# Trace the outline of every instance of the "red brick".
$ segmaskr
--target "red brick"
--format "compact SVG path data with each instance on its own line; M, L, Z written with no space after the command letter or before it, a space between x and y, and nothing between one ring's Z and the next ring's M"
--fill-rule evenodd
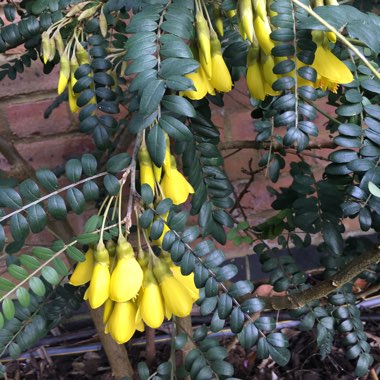
M53 168L64 163L66 159L68 159L73 156L81 155L87 152L90 152L95 148L91 137L78 134L71 134L63 136L48 138L42 140L29 143L18 143L16 147L22 156L35 168L44 167Z
M33 135L50 135L64 132L70 129L71 123L71 115L66 103L62 103L58 108L54 109L48 120L44 118L44 113L54 100L52 98L47 100L24 103L13 103L3 106L4 112L11 130L19 137L23 137Z
M35 92L41 92L51 90L55 90L57 87L59 67L55 67L51 73L47 75L43 73L43 64L39 60L32 63L31 67L25 67L25 71L17 76L16 80L11 80L7 77L0 81L0 100L12 97L16 95L29 95Z

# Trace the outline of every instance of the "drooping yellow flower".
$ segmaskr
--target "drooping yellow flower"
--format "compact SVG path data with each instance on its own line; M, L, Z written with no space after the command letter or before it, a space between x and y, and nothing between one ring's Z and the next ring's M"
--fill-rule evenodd
M330 51L327 40L326 42L327 37L323 31L313 31L312 34L313 40L317 45L314 61L312 65L319 75L319 79L317 85L325 89L327 88L332 89L336 88L336 84L347 84L353 81L353 75L346 65Z
M242 28L250 42L253 43L255 38L255 34L253 24L253 11L252 7L251 0L238 0L237 6L238 14L242 27Z
M210 59L207 63L202 52L200 50L199 52L199 60L201 68L202 68L207 79L210 80L212 76L212 67L211 56Z
M66 54L62 54L60 58L60 71L59 76L58 89L57 87L58 94L62 94L65 89L66 88L70 78L70 63L68 58Z
M157 260L154 265L153 271L158 282L165 302L166 314L172 314L179 317L183 317L187 316L191 313L193 302L193 300L188 291L180 282L176 279L166 263L161 260Z
M95 263L92 274L89 289L88 287L87 295L90 306L94 309L100 307L109 297L110 278L109 265L109 259L107 250L105 248L101 249L97 249L95 253Z
M140 147L139 151L138 156L140 168L140 181L141 185L146 184L150 186L153 192L154 192L155 188L155 177L152 164L152 161L146 146L144 142Z
M194 279L194 275L192 272L190 275L186 275L186 276L181 273L181 268L174 264L170 266L171 273L172 272L174 277L186 288L190 295L193 300L195 301L199 299L199 289L195 286Z
M133 249L130 243L124 239L119 240L118 245L116 249L117 253L117 262L111 276L109 293L111 300L118 302L125 302L130 300L136 296L142 284L143 278L143 272L141 267L137 261L134 255Z
M193 188L182 174L177 169L175 166L175 160L172 156L172 165L170 170L166 171L160 184L166 198L171 198L174 204L178 205L184 203L187 199L189 195L195 193Z
M211 54L212 70L212 74L210 82L213 87L217 90L223 92L229 92L232 88L232 81L230 73L226 65L222 55L221 46L220 42L215 33L213 33L211 41Z
M255 32L259 45L266 55L270 55L272 50L274 46L274 42L270 39L270 34L272 31L268 20L266 16L264 20L260 16L255 16L253 23Z
M224 33L223 18L222 20L221 13L221 7L219 3L213 3L213 18L215 25L217 31L220 36L223 37Z
M202 66L201 66L199 70L200 70L201 76L205 84L207 91L209 94L214 96L215 94L215 90L210 81L207 77L207 76Z
M158 328L163 322L165 316L164 303L160 288L155 277L151 268L147 268L144 272L144 276L142 296L140 300L139 313L141 317L145 324L152 328Z
M262 71L264 76L265 82L265 90L267 95L270 95L275 96L280 94L280 92L278 91L273 90L272 86L275 81L279 79L279 76L273 72L273 69L275 65L275 63L272 55L267 55L263 54L261 55Z
M210 62L211 58L210 41L210 32L208 24L201 10L196 11L196 19L195 26L197 34L197 38L198 44L200 51L203 55L206 64Z
M129 341L133 335L136 329L135 316L136 318L136 307L132 301L128 301L126 302L116 302L107 323L106 330L112 337L117 343L121 344L125 343Z
M76 266L70 278L69 283L75 286L79 286L83 285L91 280L92 272L93 272L94 262L93 250L90 247L85 254L85 259L83 262L79 262Z
M246 77L248 90L251 96L252 97L258 100L264 100L266 95L265 88L265 81L259 62L259 48L252 45L249 49L247 61L248 67Z
M199 100L205 97L207 93L207 85L204 81L201 73L199 68L198 70L192 73L191 73L184 76L190 79L191 79L195 88L195 90L191 90L181 91L180 94L181 96L185 96L193 100Z
M267 16L266 8L267 4L266 5L266 0L252 0L252 2L255 14L263 20L265 20Z

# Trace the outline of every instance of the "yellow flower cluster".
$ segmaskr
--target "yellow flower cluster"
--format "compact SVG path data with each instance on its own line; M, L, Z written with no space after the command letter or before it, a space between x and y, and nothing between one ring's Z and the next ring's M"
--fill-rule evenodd
M194 189L189 183L183 175L177 168L175 159L170 152L170 143L169 138L166 134L166 150L164 162L162 168L158 168L152 161L145 143L144 141L140 148L138 156L140 167L140 179L141 185L145 184L149 185L154 193L159 194L163 198L170 198L173 202L173 204L178 205L184 203L187 199L189 195L194 193Z
M199 298L199 292L194 283L194 275L184 276L179 269L171 260L168 254L164 253L161 258L157 258L153 253L145 254L142 250L137 260L132 247L125 238L119 238L116 250L107 248L101 243L95 251L90 248L85 255L85 261L78 263L69 281L73 286L80 286L89 282L84 298L89 304L94 309L104 305L103 319L105 326L105 333L109 333L116 342L120 344L124 343L131 339L136 330L144 331L144 323L151 328L157 328L163 323L165 316L168 320L174 315L180 317L188 316L191 312L193 303Z
M251 96L259 100L263 100L268 95L277 95L280 93L273 90L271 85L282 76L279 74L275 74L273 71L274 66L285 58L272 57L271 52L276 43L269 37L274 27L270 22L270 18L278 14L270 9L273 0L238 0L237 7L237 14L240 33L243 39L247 39L251 44L247 58L247 72L246 76L247 84ZM311 82L297 76L298 87L308 85L316 88L329 89L335 93L339 84L345 84L350 83L353 79L352 74L345 64L338 59L331 51L331 43L335 43L336 37L333 33L318 31L312 31L313 40L317 45L314 61L312 66L317 72L317 78L315 82ZM324 5L339 5L335 0L326 0L326 4L321 0L317 0L315 6ZM297 69L305 65L297 59L296 66ZM286 75L294 75L294 72Z
M195 90L189 90L180 92L180 94L194 100L201 99L208 94L215 95L215 91L228 92L232 89L232 81L230 73L226 65L222 55L221 44L207 14L208 22L204 16L201 4L196 1L197 10L195 19L196 19L195 25L197 36L198 54L200 65L196 72L185 75L192 80ZM216 27L223 33L223 23L219 16L216 20ZM216 8L216 12L220 15L220 8Z

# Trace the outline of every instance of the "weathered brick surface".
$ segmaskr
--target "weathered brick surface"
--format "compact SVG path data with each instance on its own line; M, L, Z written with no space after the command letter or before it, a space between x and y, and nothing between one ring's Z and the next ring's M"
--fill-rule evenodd
M0 106L0 112L3 112L6 118L11 131L18 137L51 135L68 131L74 128L74 123L66 102L61 104L60 106L53 111L49 118L44 118L44 113L46 110L52 103L54 99L46 99L46 100L31 102L25 101L28 99L23 99L24 101L18 103L11 103Z

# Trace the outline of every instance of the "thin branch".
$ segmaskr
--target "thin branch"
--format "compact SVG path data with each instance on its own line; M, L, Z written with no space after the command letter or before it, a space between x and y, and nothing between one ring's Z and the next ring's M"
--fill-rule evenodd
M270 143L253 141L242 141L238 140L236 141L228 141L220 143L218 146L220 150L248 149L263 150L270 150ZM330 140L329 142L313 142L308 145L307 150L320 149L336 149L336 144ZM273 144L272 151L279 151L280 149L284 149L284 146L280 144Z

